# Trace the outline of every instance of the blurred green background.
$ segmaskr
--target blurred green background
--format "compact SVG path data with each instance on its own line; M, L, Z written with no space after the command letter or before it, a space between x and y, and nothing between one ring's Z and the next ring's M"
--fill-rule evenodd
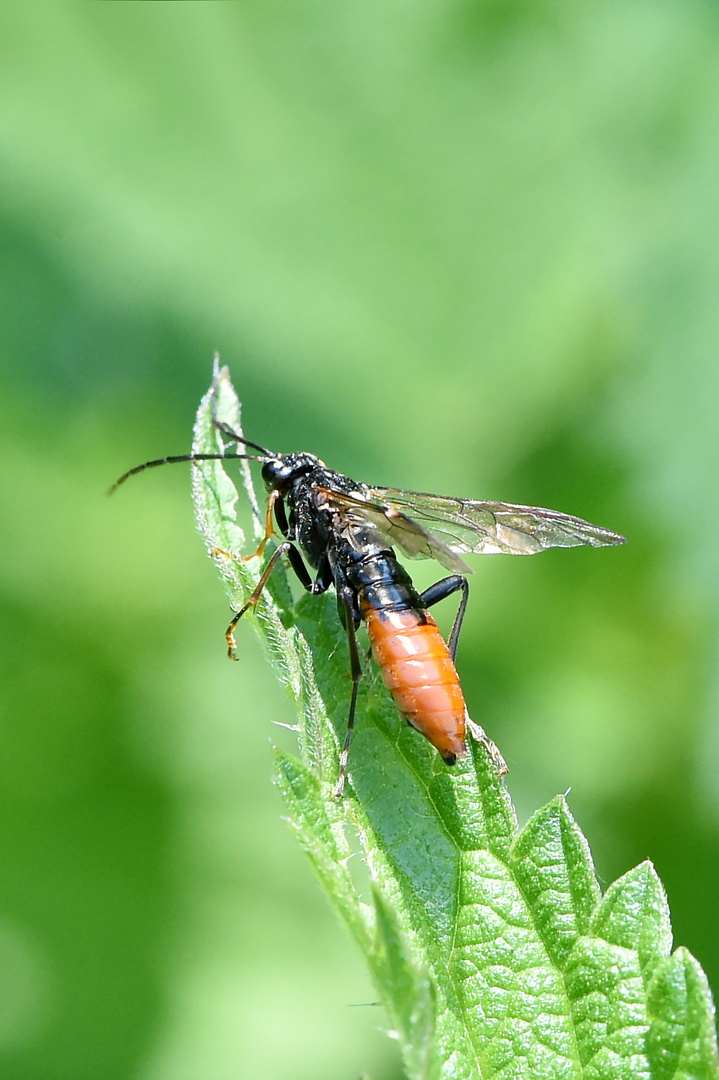
M555 4L545 0L474 0L269 3L76 3L4 5L0 21L0 340L1 446L0 1071L7 1080L314 1080L401 1075L380 1008L350 1008L375 1000L355 949L333 917L281 817L282 806L269 781L271 741L292 748L291 709L265 668L249 627L240 636L241 665L225 661L226 600L195 532L185 467L145 474L108 501L106 487L131 464L188 449L194 411L210 380L213 349L232 370L250 437L279 450L312 449L334 467L374 483L552 506L626 533L626 548L551 552L538 559L477 559L459 664L471 712L502 746L521 819L566 788L605 883L650 856L668 889L676 940L692 949L718 987L719 771L717 408L719 401L719 16L713 4L680 0ZM416 577L424 587L438 572L423 564Z

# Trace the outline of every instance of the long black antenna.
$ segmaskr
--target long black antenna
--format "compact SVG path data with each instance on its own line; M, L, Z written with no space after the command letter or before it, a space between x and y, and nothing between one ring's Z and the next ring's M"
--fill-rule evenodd
M109 496L129 478L147 469L169 464L185 462L220 460L239 460L243 459L261 461L267 460L271 455L260 457L256 455L240 454L221 454L189 454L174 456L170 456L146 462L134 467L121 476L111 487L108 491ZM254 443L247 444L256 447Z
M213 417L213 424L220 432L230 439L259 451L266 459L273 459L276 455L258 444L240 435L236 432L224 422ZM246 457L249 455L227 455L238 457Z
M263 461L271 460L276 457L272 452L236 432L227 424L217 418L216 384L219 377L219 354L215 353L215 361L213 383L212 410L212 420L214 427L227 438L234 442L258 451L261 456L240 453L192 454L169 456L143 463L129 470L118 479L107 492L109 496L130 477L147 469L169 464L186 462L237 459Z

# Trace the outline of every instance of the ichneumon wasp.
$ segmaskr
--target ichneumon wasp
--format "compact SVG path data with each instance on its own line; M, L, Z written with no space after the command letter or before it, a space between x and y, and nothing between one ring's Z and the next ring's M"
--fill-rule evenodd
M213 413L213 424L225 438L243 447L243 454L185 454L146 462L128 471L112 486L111 491L138 472L165 464L192 461L245 459L259 462L268 496L264 536L255 552L244 559L260 556L277 529L282 539L268 560L257 586L227 628L228 653L235 660L235 628L244 614L257 603L276 564L285 556L303 588L313 595L335 588L340 619L347 633L352 690L335 794L343 796L362 667L356 630L365 622L374 659L402 717L428 739L449 766L467 755L467 730L486 747L500 775L507 767L497 746L469 717L454 662L468 599L467 575L472 572L460 556L468 553L530 555L554 547L622 545L623 536L573 516L540 507L462 499L367 485L328 468L318 457L306 452L284 454L273 452L237 433ZM397 547L409 558L432 558L451 573L420 594L394 552ZM428 609L456 592L460 593L459 608L447 643L443 639Z

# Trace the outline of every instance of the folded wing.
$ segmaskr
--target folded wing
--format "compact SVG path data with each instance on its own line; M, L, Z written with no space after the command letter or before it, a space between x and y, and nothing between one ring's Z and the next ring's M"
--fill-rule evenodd
M465 553L531 555L551 547L610 546L625 543L623 536L579 518L544 508L487 501L464 500L430 494L362 485L356 497L324 488L325 495L351 518L369 523L386 535L391 545L400 547L409 558L432 558L451 571L466 574L472 572L458 555Z

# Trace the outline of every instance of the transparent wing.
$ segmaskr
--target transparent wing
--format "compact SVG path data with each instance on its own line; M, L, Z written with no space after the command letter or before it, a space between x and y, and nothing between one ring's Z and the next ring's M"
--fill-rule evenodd
M543 508L486 501L463 500L431 494L364 486L360 489L364 498L351 497L328 489L326 494L343 505L351 516L370 522L412 558L433 558L452 571L466 573L470 570L458 556L466 553L531 555L551 547L600 546L616 545L624 542L624 537L576 517Z
M386 537L390 546L398 546L411 558L433 558L448 569L458 573L469 574L473 572L442 538L426 529L414 518L404 514L397 503L379 501L372 493L384 490L366 488L362 484L362 489L352 495L319 485L316 489L342 513L345 523L350 529L370 525ZM408 493L397 492L403 496Z

